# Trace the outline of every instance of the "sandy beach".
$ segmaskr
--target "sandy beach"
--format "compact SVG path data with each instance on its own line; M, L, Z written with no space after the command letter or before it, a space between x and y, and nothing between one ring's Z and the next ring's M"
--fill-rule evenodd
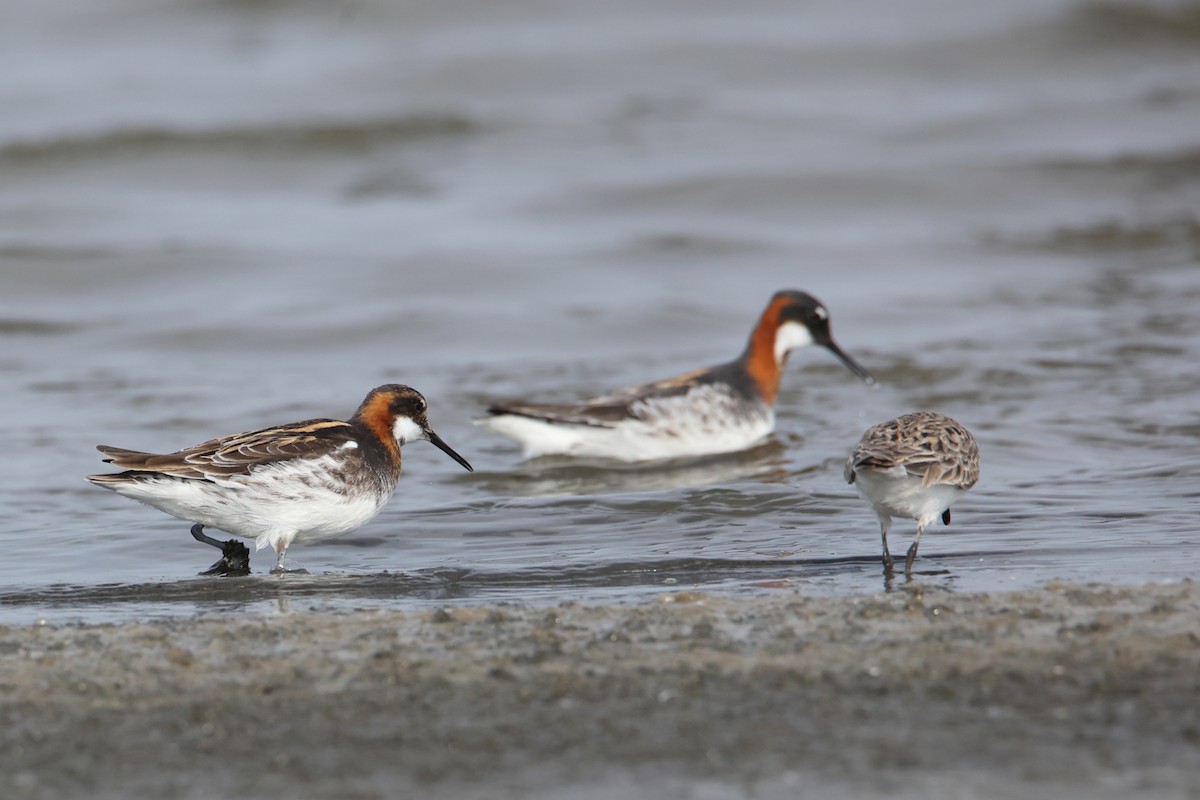
M891 593L813 599L788 588L745 598L681 591L632 605L462 606L419 613L379 612L219 615L111 625L31 625L0 628L0 774L5 797L584 797L772 798L805 796L976 797L1184 797L1200 792L1200 587L1188 582L1138 587L1054 584L1033 592L963 594L911 584Z

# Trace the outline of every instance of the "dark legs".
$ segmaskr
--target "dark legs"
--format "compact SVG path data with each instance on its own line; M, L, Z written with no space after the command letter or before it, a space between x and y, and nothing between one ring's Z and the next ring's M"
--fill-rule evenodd
M916 535L910 547L907 552L905 563L905 576L911 578L912 573L912 569L917 553L922 533L925 525L919 523Z
M881 532L883 560L885 576L889 577L893 574L894 562L889 549L887 537L890 528L891 520L890 516L885 516L881 514L879 516L881 527Z
M918 548L918 542L914 541L907 552L905 563L905 573L906 577L911 577L913 564L914 563Z
M191 527L191 534L198 541L220 549L223 557L200 575L242 576L250 573L249 565L250 555L249 549L242 543L235 539L222 542L204 533L203 524L197 523Z
M880 514L881 534L883 553L884 574L886 579L891 579L894 573L894 561L889 549L887 537L891 523L891 517ZM911 579L914 564L920 541L925 525L919 522L916 535L906 555L904 573L906 578Z

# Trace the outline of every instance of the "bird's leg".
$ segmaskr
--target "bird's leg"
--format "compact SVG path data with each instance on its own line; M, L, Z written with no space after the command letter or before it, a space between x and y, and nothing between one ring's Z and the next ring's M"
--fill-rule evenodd
M885 575L890 576L894 568L894 562L890 552L887 538L890 525L890 517L886 517L880 516L881 529L882 549L882 557Z
M284 567L284 559L286 552L286 546L282 547L276 546L277 561L270 571L272 575L287 573L289 570Z
M205 534L202 523L195 523L191 529L191 534L197 541L217 548L222 551L222 558L208 569L198 574L203 575L240 576L250 574L249 563L250 555L249 550L245 545L236 539L232 539L222 542Z
M301 566L289 567L285 559L287 548L287 544L276 544L275 548L277 555L277 561L275 565L271 570L271 574L309 574L307 570Z
M905 577L911 577L913 564L915 560L917 553L921 536L925 525L919 523L916 535L910 547L907 552L905 563Z
M204 533L204 526L200 523L195 523L190 530L192 536L198 541L220 549L223 549L223 543Z

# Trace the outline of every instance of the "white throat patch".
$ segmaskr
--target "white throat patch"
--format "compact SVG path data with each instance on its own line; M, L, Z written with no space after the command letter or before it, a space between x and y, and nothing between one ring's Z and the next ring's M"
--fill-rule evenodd
M813 344L813 339L808 329L803 325L794 321L787 321L777 329L775 341L775 357L777 364L782 364L785 358L792 350Z
M410 417L397 417L394 422L393 427L393 434L398 443L402 445L409 442L426 438L425 432Z

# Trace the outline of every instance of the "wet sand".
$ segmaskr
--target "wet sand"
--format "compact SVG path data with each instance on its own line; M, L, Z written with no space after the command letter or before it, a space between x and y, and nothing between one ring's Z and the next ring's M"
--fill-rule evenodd
M219 615L111 625L37 625L0 627L0 794L6 797L476 797L685 798L834 796L945 797L1181 797L1200 793L1200 585L1186 583L1137 587L1054 584L1032 592L964 594L912 585L890 593L834 598L806 598L790 587L743 598L683 591L632 605L462 606L423 612L284 612L272 615Z

